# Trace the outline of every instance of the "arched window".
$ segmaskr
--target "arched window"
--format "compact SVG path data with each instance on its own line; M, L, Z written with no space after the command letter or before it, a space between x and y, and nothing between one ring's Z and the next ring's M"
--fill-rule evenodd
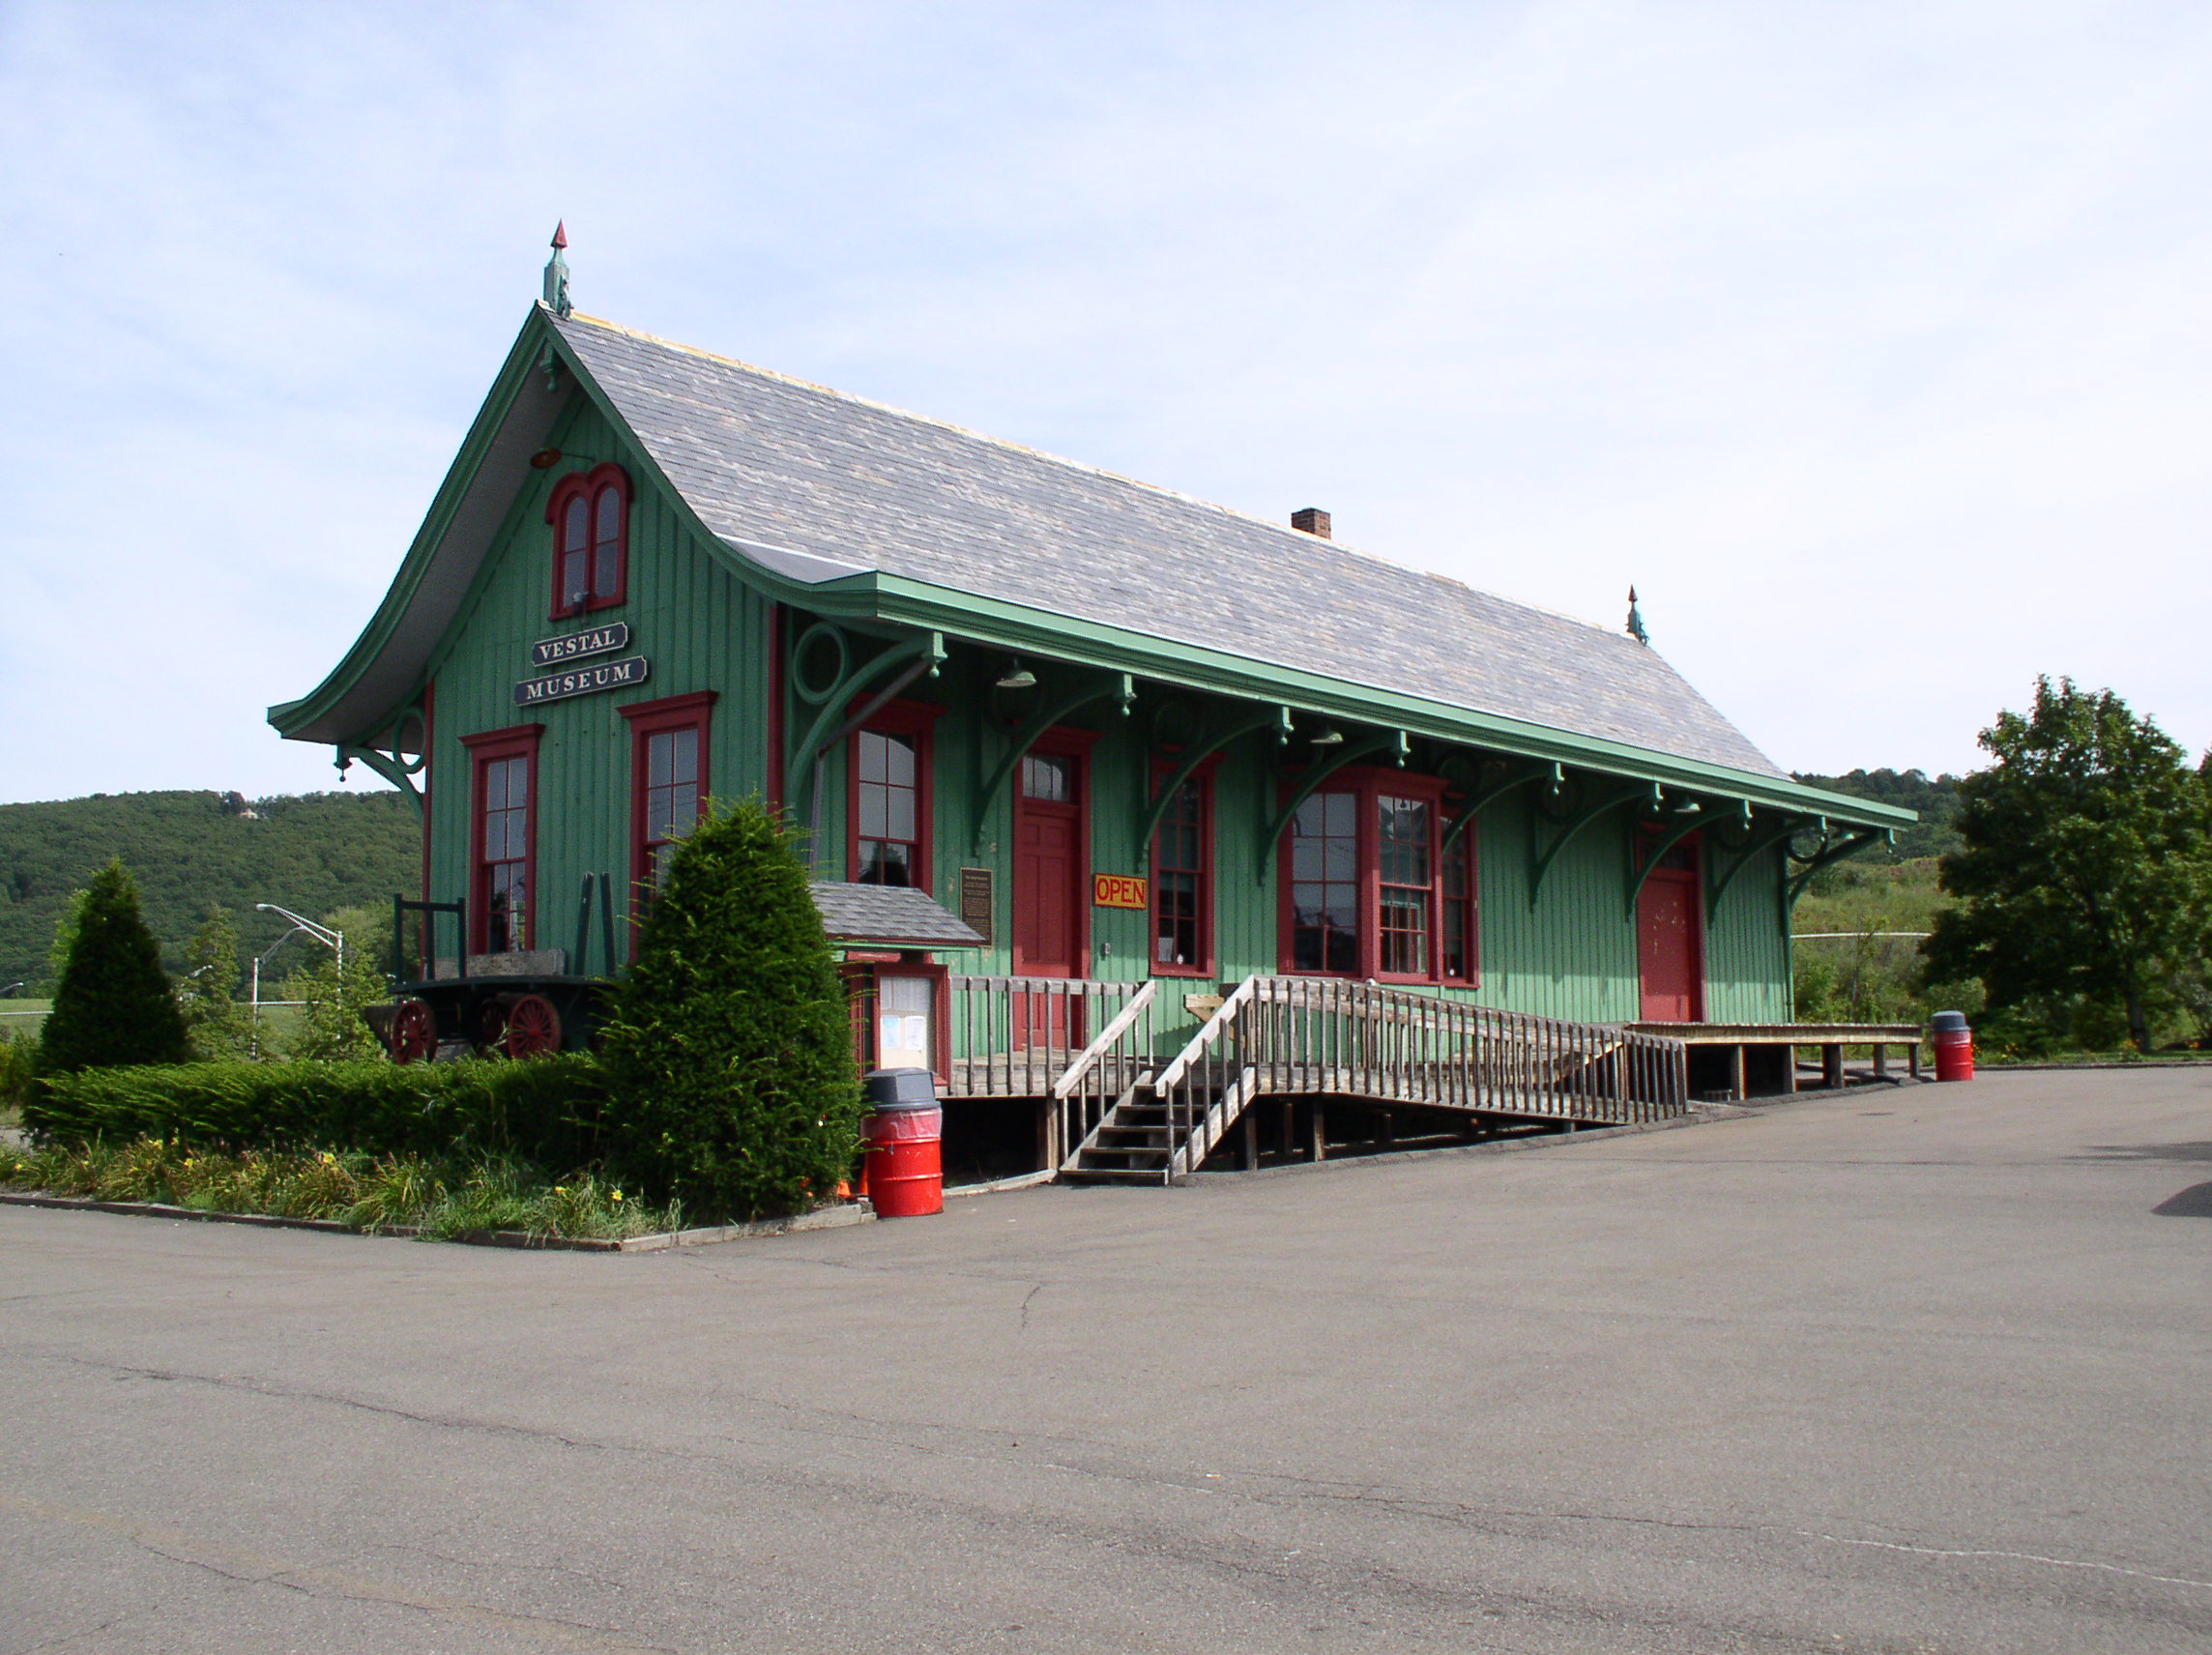
M588 472L567 476L556 485L545 513L554 530L552 617L560 619L620 604L626 595L627 520L631 490L627 477L616 464L604 463Z

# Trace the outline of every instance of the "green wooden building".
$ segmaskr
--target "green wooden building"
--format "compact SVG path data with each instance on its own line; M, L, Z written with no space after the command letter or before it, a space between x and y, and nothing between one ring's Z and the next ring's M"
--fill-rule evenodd
M951 928L904 937L846 926L856 978L881 999L862 1023L865 1058L934 1065L953 1094L1043 1097L1144 988L1143 1040L1157 1053L1187 1039L1241 983L1351 983L1588 1028L1641 1022L1778 1023L1790 1017L1790 905L1809 872L1911 818L1793 783L1644 643L1335 544L1320 511L1276 524L568 311L559 257L378 612L323 684L268 714L284 738L330 744L406 789L423 811L423 896L467 904L469 954L545 953L564 944L586 876L609 875L618 960L659 860L706 796L777 800L805 827L821 881L930 894ZM1050 1127L1040 1152L1062 1158L1098 1120ZM995 1011L960 1004L998 982Z

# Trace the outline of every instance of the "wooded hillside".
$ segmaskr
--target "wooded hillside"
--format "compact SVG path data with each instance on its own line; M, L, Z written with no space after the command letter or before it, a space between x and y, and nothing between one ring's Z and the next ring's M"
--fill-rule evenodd
M212 902L232 910L246 952L259 951L286 928L278 917L252 912L255 902L276 902L317 919L343 906L367 905L388 913L393 892L416 893L421 877L419 826L411 805L395 792L364 790L249 800L212 792L166 792L104 795L72 800L0 805L0 986L23 978L36 993L48 975L47 951L71 892L85 886L93 871L118 854L136 877L148 921L162 944L165 966L179 970L185 943Z
M1894 847L1880 848L1866 855L1896 862L1937 857L1958 849L1961 841L1954 826L1960 808L1958 777L1947 773L1932 778L1917 769L1899 771L1887 768L1870 770L1862 769L1838 776L1797 771L1792 778L1810 786L1916 811L1922 820L1912 828L1899 829Z

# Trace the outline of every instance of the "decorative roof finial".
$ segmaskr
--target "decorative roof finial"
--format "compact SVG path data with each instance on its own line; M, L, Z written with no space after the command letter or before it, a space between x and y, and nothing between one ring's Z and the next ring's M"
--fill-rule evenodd
M563 252L568 244L564 221L558 223L551 241L552 254L544 270L543 284L543 304L559 317L568 318L572 310L568 288L568 272Z
M1629 608L1626 630L1639 644L1649 647L1649 638L1638 606L1638 594L1632 585L1629 591Z

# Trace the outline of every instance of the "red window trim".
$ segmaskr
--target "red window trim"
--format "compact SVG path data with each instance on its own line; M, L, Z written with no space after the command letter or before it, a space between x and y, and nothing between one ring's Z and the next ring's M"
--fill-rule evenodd
M915 888L934 893L934 727L946 710L943 706L894 699L871 714L865 723L846 738L845 832L847 880L858 881L860 871L859 822L859 744L862 732L904 735L916 737L917 838ZM866 701L857 701L852 711L857 713Z
M1471 982L1442 975L1442 859L1437 849L1446 823L1444 798L1448 785L1442 778L1374 767L1351 766L1330 774L1315 792L1357 794L1357 880L1361 903L1357 968L1351 972L1304 972L1295 966L1295 934L1290 823L1274 850L1278 866L1278 969L1284 974L1414 985L1479 986L1480 892L1476 887L1473 911L1476 932L1473 959L1477 974ZM1421 800L1430 804L1429 973L1418 974L1381 972L1381 865L1377 799L1385 795ZM1467 847L1471 824L1454 854ZM1470 851L1470 877L1475 875ZM1284 789L1286 801L1295 785Z
M1091 749L1103 733L1066 726L1053 726L1033 740L1025 753L1074 759L1075 765L1077 853L1080 887L1076 893L1075 979L1087 979L1092 975L1091 828ZM1024 804L1021 766L1017 762L1010 779L1009 853L1019 838L1013 827ZM1012 857L1007 860L1009 890L1012 886ZM1012 945L1012 931L1008 933L1009 959Z
M523 940L534 949L540 939L536 918L538 897L537 856L539 834L540 741L545 726L539 722L459 736L460 742L471 754L470 808L468 814L467 868L470 934L465 946L468 952L487 952L489 908L482 851L484 782L487 766L494 761L519 756L529 759L529 789L524 863L526 905L522 919Z
M1187 780L1200 789L1200 843L1198 937L1199 963L1191 966L1165 965L1157 962L1158 832L1148 851L1148 866L1152 883L1147 915L1147 950L1150 975L1210 979L1216 975L1215 916L1215 775L1223 756L1217 753L1202 762ZM1172 761L1155 761L1152 767L1152 784L1155 789L1164 786L1180 765Z
M654 734L685 728L697 729L699 792L702 812L709 795L711 725L711 711L718 697L718 691L705 690L625 705L617 708L631 729L630 777L629 879L626 907L633 953L640 907L637 894L650 872L646 864L647 764L647 740Z
M610 460L584 472L568 474L555 484L546 506L545 520L553 527L550 619L561 620L619 605L626 601L629 560L630 521L634 491L626 470ZM563 542L563 516L568 501L581 493L587 501L587 524L596 522L596 501L603 486L611 483L617 488L621 504L618 521L615 592L609 596L591 596L579 605L565 605L562 573L567 548Z
M1464 979L1444 974L1438 979L1449 987L1480 988L1482 979L1482 901L1480 886L1480 864L1477 844L1478 820L1469 822L1451 846L1439 856L1437 888L1439 908L1437 939L1437 957L1441 973L1443 962L1443 934L1441 921L1443 857L1463 857L1466 869L1470 924L1469 950L1470 975ZM1454 808L1442 805L1442 826L1448 827Z

